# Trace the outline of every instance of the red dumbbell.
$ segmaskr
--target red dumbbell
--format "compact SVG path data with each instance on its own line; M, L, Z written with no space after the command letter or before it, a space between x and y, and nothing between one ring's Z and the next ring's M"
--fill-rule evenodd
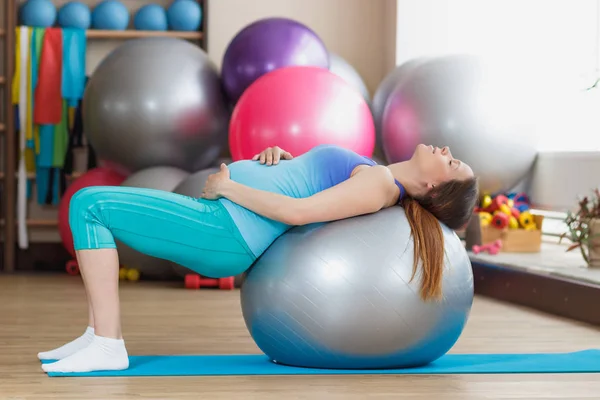
M495 213L490 223L491 225L492 226L498 229L503 229L507 227L509 223L509 216L503 213L499 212L500 213Z
M71 260L66 263L65 269L68 274L74 276L79 275L80 271L79 270L78 264L76 260Z
M518 220L520 216L520 210L516 208L512 207L514 208L511 208L511 212L512 216Z
M187 274L185 277L185 288L190 289L198 289L204 287L209 287L218 288L222 290L230 290L234 289L234 277L216 278L205 278L199 275L195 274Z
M486 207L484 211L488 212L493 214L496 211L500 209L502 205L507 205L508 203L508 199L506 196L502 195L496 195L498 196L494 197L491 203L488 207Z
M495 241L494 242L482 245L481 246L475 245L472 248L473 253L478 254L481 252L486 252L490 254L490 255L494 255L498 254L502 246L502 241L499 239Z

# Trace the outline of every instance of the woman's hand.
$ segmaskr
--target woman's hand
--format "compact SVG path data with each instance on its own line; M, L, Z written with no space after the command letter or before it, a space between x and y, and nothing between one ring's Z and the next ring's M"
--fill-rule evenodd
M215 200L222 197L222 192L225 187L230 180L230 174L229 170L226 165L227 164L222 163L220 167L220 171L216 173L209 175L201 195L201 199L202 198L210 200Z
M258 160L261 164L272 165L276 165L279 163L280 159L291 160L293 157L289 152L285 151L276 145L275 147L269 147L260 153L255 155L252 159L254 161Z

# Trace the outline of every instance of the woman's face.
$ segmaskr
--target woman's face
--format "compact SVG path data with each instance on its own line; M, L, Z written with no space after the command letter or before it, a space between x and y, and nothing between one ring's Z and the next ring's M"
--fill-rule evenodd
M452 180L465 180L474 177L472 169L465 163L452 157L450 150L447 146L442 148L434 147L429 145L419 144L416 149L412 157L412 160L418 168L420 177L427 185L429 189L444 182Z

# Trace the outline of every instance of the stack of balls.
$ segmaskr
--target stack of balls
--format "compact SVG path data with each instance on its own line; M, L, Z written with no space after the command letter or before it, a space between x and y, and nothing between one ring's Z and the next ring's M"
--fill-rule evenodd
M99 2L91 9L86 3L79 1L69 1L62 5L58 11L56 7L51 0L27 0L20 6L20 24L27 26L47 28L57 25L63 28L110 30L126 30L130 24L130 13L124 2L117 0L103 0ZM134 14L133 27L138 30L164 31L168 30L179 31L197 31L201 25L202 19L202 7L196 0L174 0L166 9L159 4L148 4L141 7Z
M338 56L330 54L321 38L313 31L302 23L286 18L267 18L255 22L242 29L230 42L223 57L221 73L224 87L233 108L229 129L229 146L233 161L250 158L267 147L277 145L299 156L319 144L337 144L370 158L375 148L375 128L369 104L369 95L365 85L356 70Z
M279 145L297 156L320 144L338 144L370 157L373 151L375 134L366 86L355 69L340 57L329 53L319 36L305 25L286 18L269 18L257 21L243 28L230 41L220 71L200 47L187 41L171 38L145 38L126 42L107 55L91 76L85 92L82 111L85 134L100 161L100 168L78 178L63 198L59 224L65 247L74 255L68 219L68 204L75 188L107 184L163 190L194 197L200 196L206 179L222 161L247 159L270 146ZM146 256L118 242L120 258L127 270L139 270L142 279L168 279L186 275L189 271L166 261ZM174 0L171 9L183 8L187 0Z
M479 215L481 226L490 226L499 229L515 229L538 230L535 220L530 212L530 203L526 194L522 193L511 193L506 195L500 194L493 197L489 195L485 195L476 211Z

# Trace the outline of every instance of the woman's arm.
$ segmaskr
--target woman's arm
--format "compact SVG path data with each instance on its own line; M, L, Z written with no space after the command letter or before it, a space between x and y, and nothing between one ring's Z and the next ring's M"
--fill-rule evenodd
M219 189L219 195L262 216L291 225L303 225L311 223L331 221L379 211L390 203L395 186L390 183L394 181L387 167L375 166L366 169L356 174L351 178L333 187L306 198L295 198L256 189L240 184L231 180L225 180Z

